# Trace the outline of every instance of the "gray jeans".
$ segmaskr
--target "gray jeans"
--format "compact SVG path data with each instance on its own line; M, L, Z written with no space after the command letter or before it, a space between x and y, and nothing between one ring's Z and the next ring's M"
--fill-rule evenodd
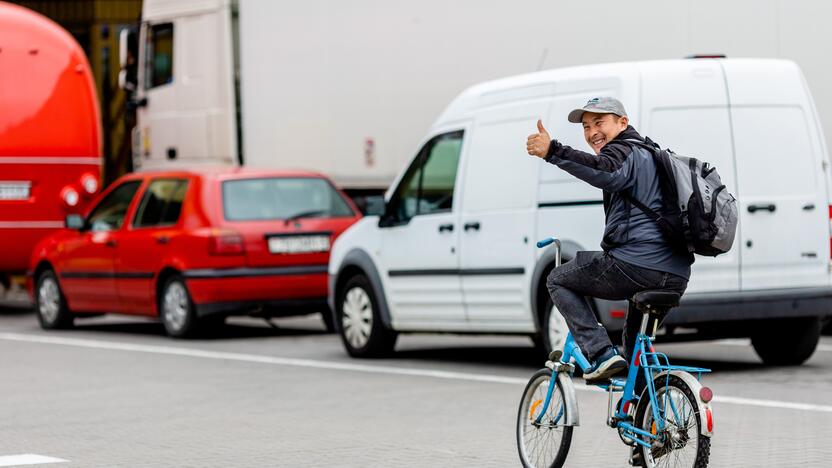
M547 286L554 303L565 319L576 342L586 357L592 362L603 351L612 344L606 331L600 324L587 298L592 297L609 300L623 300L631 298L635 293L645 290L670 290L683 294L687 286L687 280L674 274L639 267L616 259L606 252L584 251L577 253L575 259L562 265L551 272L547 279ZM628 359L642 320L642 314L628 312L623 334L624 352Z

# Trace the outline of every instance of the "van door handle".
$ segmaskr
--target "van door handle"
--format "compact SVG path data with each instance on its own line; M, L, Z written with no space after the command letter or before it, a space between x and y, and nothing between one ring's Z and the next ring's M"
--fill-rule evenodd
M811 211L815 209L815 204L811 203L809 203L805 205L801 208L805 211Z
M454 228L454 225L452 224L444 224L439 226L438 231L441 233L446 231L451 232L453 232Z
M160 236L156 238L156 243L159 244L164 245L168 244L170 240L168 236Z
M478 222L469 222L471 223L466 223L464 226L464 230L467 231L472 229L478 231L480 230L480 223Z
M118 245L117 244L116 240L112 239L109 239L105 241L105 246L107 247L114 248Z
M749 213L754 213L757 211L764 211L775 212L776 208L775 204L760 204L756 205L749 205L747 209Z

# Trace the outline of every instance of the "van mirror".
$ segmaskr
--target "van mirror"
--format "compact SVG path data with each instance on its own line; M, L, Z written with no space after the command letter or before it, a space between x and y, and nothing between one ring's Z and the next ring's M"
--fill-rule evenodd
M374 196L369 196L365 198L364 205L364 214L367 216L383 216L385 213L385 209L386 209L384 197L379 195Z
M65 227L69 229L78 230L80 231L84 229L86 224L85 219L81 215L77 214L68 214L65 219Z

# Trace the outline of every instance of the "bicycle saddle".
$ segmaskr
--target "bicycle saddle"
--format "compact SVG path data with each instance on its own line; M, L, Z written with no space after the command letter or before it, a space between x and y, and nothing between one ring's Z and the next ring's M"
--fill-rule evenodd
M681 295L673 291L651 290L637 292L631 299L634 304L639 310L648 311L666 310L678 306Z

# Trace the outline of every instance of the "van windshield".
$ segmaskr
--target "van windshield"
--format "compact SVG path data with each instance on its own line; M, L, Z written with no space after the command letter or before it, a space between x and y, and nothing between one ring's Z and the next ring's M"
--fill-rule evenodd
M354 213L347 203L327 180L318 178L259 178L226 181L222 183L222 192L224 216L227 221L279 220L304 217L352 217Z

